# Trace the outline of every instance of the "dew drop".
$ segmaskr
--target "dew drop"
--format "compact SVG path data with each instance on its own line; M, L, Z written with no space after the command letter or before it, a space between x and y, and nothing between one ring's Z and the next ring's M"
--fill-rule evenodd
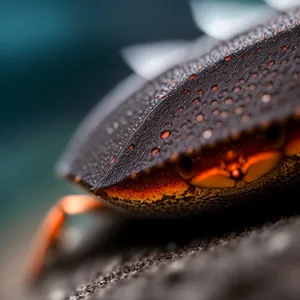
M160 136L162 139L166 139L170 136L171 132L168 130L166 130L162 132Z
M159 153L159 149L157 148L153 148L151 152L153 156L154 155L157 155Z
M266 94L262 96L261 101L265 103L269 102L271 99L271 95L270 94Z
M232 98L226 98L225 100L225 104L229 105L232 104L233 100Z
M256 89L256 85L252 84L251 84L247 87L251 90L255 90Z
M222 111L221 113L221 117L225 119L226 118L230 115L229 114L227 111Z
M203 134L202 134L205 139L207 139L211 138L212 134L212 130L210 129L208 129L204 131Z
M219 115L219 110L217 109L216 108L213 112L214 117L215 116Z
M197 74L193 74L189 76L190 81L191 80L195 79L198 75Z
M243 112L243 107L239 107L235 109L235 114L239 115L240 114Z
M202 122L204 118L205 117L201 114L200 114L196 116L196 120L199 122Z
M241 121L244 123L250 122L249 121L250 119L249 115L244 115L241 117Z

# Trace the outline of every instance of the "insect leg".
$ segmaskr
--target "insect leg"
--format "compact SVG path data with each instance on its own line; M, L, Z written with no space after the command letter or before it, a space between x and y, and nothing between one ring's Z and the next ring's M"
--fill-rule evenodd
M52 245L56 239L64 222L65 222L68 215L74 215L96 210L104 208L103 204L96 198L92 196L84 195L70 195L64 197L60 199L57 203L49 212L36 235L33 248L30 254L29 261L29 265L27 273L29 279L34 281L38 279L44 266L46 260L46 256L49 249Z

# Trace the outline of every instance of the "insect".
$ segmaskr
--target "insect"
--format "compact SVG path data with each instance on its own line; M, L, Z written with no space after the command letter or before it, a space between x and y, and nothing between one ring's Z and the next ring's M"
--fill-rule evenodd
M37 246L32 256L30 275L36 278L41 272L48 251L67 215L107 208L150 216L180 216L221 209L270 192L274 193L287 183L299 181L300 171L300 9L276 17L270 24L252 29L248 32L216 46L207 54L180 64L147 81L131 78L114 91L91 112L79 127L59 162L58 171L60 175L83 187L91 195L73 195L62 198L50 211L37 237ZM133 88L129 91L123 88L129 85Z

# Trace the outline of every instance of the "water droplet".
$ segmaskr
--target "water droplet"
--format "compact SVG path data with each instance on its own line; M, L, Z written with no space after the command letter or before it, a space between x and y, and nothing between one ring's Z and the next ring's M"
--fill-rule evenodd
M153 148L151 152L153 156L154 155L157 155L159 153L159 149L157 148Z
M219 110L217 109L216 108L213 112L214 117L215 116L219 115Z
M203 134L202 134L205 139L207 139L211 138L212 134L212 130L210 129L208 129L204 131Z
M221 113L221 117L225 119L226 118L230 115L229 114L227 111L222 111Z
M250 119L249 115L244 115L241 117L241 121L244 123L250 122L249 121Z
M229 61L232 57L232 55L229 55L224 58L226 60L224 61Z
M197 91L198 96L199 95L203 94L203 90L201 89Z
M204 118L205 117L201 114L200 114L196 116L196 120L199 122L202 122Z
M235 109L235 114L241 114L243 111L243 107L239 107Z
M166 139L170 136L171 132L168 130L166 130L162 132L160 136L162 139Z
M270 94L266 94L262 96L261 101L265 103L269 102L271 99L271 95Z
M232 98L226 98L225 100L225 104L229 105L232 104L233 100Z
M108 134L112 134L114 130L112 129L114 128L109 127L107 128L106 129L106 130Z
M189 76L190 81L191 80L195 79L198 75L197 74L193 74Z
M133 150L134 149L134 145L132 143L128 148L129 150Z
M217 91L218 90L218 86L216 85L215 85L211 87L212 92L213 91Z
M131 110L129 110L125 113L129 116L133 116L131 115L133 114Z

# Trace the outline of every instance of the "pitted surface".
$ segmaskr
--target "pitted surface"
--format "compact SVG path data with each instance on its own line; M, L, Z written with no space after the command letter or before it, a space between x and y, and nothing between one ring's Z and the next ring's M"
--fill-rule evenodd
M269 24L253 30L217 47L207 55L191 62L174 68L161 75L156 79L144 85L98 124L84 144L75 142L62 161L62 175L79 178L92 189L113 185L126 178L131 174L140 172L168 159L174 154L180 154L192 149L199 149L209 144L218 142L232 135L267 122L289 117L295 113L300 101L300 52L299 48L300 38L300 9L277 17ZM169 137L162 139L160 135L166 130L170 131Z

